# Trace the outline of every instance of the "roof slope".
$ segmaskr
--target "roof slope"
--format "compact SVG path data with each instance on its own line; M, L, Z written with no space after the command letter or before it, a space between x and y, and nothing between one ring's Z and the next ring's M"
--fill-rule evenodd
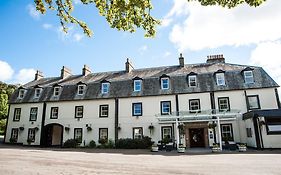
M125 97L148 96L154 96L168 94L176 94L193 93L219 91L261 88L278 87L277 83L260 67L241 65L226 63L202 63L198 64L187 64L183 67L177 66L160 67L140 69L135 69L128 73L123 71L96 73L92 73L86 76L80 75L72 75L64 79L58 77L48 78L44 78L34 81L29 82L23 86L27 91L23 99L17 99L19 89L11 96L10 103L25 103L32 102L55 101L77 100L86 99L116 98ZM254 77L254 84L245 84L242 72L245 69L250 67L253 71ZM225 71L225 86L217 86L216 83L214 73L219 70ZM133 92L133 79L137 77L143 79L143 90L140 92ZM160 77L163 75L170 77L170 90L161 90L160 83ZM188 87L187 77L190 72L197 73L197 87ZM101 94L101 82L102 80L110 81L110 90L108 94ZM82 82L86 84L86 93L82 96L77 95L77 83ZM62 86L62 92L58 98L53 98L53 86L57 84ZM34 99L35 87L40 86L43 90L39 99Z

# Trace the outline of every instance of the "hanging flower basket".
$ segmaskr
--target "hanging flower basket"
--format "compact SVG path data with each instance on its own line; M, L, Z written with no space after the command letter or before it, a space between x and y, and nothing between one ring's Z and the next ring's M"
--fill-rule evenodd
M65 127L65 131L69 131L71 129L69 127Z
M120 132L121 128L120 125L119 127L118 125L117 130L119 130Z
M208 126L209 129L213 129L218 126L217 125L216 123L210 123Z
M34 128L36 132L37 131L40 129L37 127Z
M179 126L178 124L179 134L182 135L184 134L185 125L184 124L180 124Z
M154 126L153 125L149 125L148 129L151 130L155 129L154 128Z
M18 128L20 129L18 130L23 131L24 129L24 127L22 126Z
M92 127L88 126L87 129L87 131L92 131Z

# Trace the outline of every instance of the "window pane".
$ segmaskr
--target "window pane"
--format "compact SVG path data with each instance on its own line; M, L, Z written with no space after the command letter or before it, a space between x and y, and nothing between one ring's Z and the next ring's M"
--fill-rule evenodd
M76 118L82 118L83 116L83 106L77 106L75 107L76 111Z
M135 128L133 129L134 135L134 139L141 139L142 137L142 128Z
M189 109L192 111L196 111L200 110L200 101L196 99L197 100L190 100L189 106L190 105Z
M162 102L162 106L161 104L162 108L162 112L161 110L162 114L167 114L171 112L170 109L170 102Z
M101 105L100 108L100 117L107 117L108 115L108 109L109 109L108 105Z
M138 116L142 115L142 103L134 103L133 106L133 114L134 116Z
M222 111L230 110L228 98L220 98L218 99L219 103L219 110Z
M134 80L134 91L141 91L141 80Z
M249 109L259 109L258 96L248 96Z
M196 86L196 76L195 75L193 76L189 76L189 86L192 87Z
M217 85L225 85L224 73L217 73L216 75Z
M252 71L245 71L244 74L245 83L253 83L254 82L253 78L253 74Z
M109 83L102 83L102 93L105 94L109 92Z
M162 78L161 81L161 88L164 89L169 89L169 79L167 78Z

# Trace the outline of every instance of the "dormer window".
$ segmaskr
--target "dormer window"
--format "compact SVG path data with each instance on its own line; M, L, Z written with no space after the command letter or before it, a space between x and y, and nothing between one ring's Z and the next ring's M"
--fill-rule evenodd
M246 84L249 84L254 83L253 73L250 69L250 71L244 71L244 80Z
M225 78L224 73L216 73L216 82L218 86L225 86Z
M82 84L80 85L78 85L77 94L79 95L83 95L85 93L86 85Z
M25 89L20 89L19 92L18 97L19 99L23 99L23 98L25 94Z
M101 90L102 94L108 94L109 92L110 83L108 82L104 82L103 84L102 82Z
M189 75L188 77L188 81L189 87L196 87L197 85L197 80L196 75Z
M162 90L166 90L169 89L169 78L167 77L163 78L161 78L161 88Z
M54 97L55 97L59 96L60 90L61 87L54 87L54 95L53 93Z
M141 91L142 87L142 80L134 80L134 91L137 92Z
M41 90L41 88L36 88L35 91L34 98L39 98L41 93L42 88Z

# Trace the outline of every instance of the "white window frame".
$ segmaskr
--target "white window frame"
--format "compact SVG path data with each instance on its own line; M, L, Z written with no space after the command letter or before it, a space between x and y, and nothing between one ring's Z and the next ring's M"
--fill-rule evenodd
M253 72L251 71L244 71L244 80L246 84L250 84L255 82L254 81Z
M54 97L58 97L59 96L61 87L54 87L54 91L53 95Z
M58 119L58 115L59 111L58 113L59 109L58 107L51 107L51 113L50 118L53 119ZM56 115L55 116L55 114L56 114Z
M28 140L32 141L30 142L35 142L35 129L33 128L29 128L28 131Z
M108 83L102 83L101 86L101 90L102 94L108 94L109 93L110 83L106 82Z
M142 80L134 80L134 91L137 92L141 91L142 89Z
M74 139L77 140L78 143L82 143L83 135L83 128L74 128Z
M172 139L172 127L170 126L162 126L161 130L162 134L162 139L169 138L167 139ZM168 136L170 137L167 137Z
M233 129L232 124L221 124L221 135L223 140L224 136L225 135L229 135L229 137L230 137L228 141L233 141L234 139L233 133ZM225 128L228 128L226 131Z
M86 85L80 85L82 84L78 85L77 92L78 95L83 95L85 93Z
M30 121L36 121L37 120L38 108L39 107L32 107L30 110Z
M83 118L84 107L82 106L75 106L75 118Z
M171 101L161 101L161 114L165 114L164 115L172 113L171 112ZM165 109L169 109L168 113L167 111L166 113ZM169 106L165 106L165 104L169 104Z
M223 111L221 112L225 111L229 111L230 109L229 98L225 97L219 97L218 99L218 103L219 111ZM228 107L225 109L221 107L226 105ZM220 101L224 101L225 99L226 103L223 103Z
M142 116L142 103L138 102L140 103L135 103L131 104L133 105L133 116Z
M200 107L200 99L190 99L189 102L189 111L192 112L199 112L201 110ZM193 109L193 108L197 108L198 109ZM196 103L198 104L193 104Z
M40 88L36 88L35 90L34 97L35 99L40 97L42 89Z
M19 130L18 128L12 128L11 133L11 138L16 140L17 142L18 138Z
M260 109L260 107L259 96L257 95L248 95L247 97L249 108L250 110L255 109ZM255 105L252 104L256 103L255 104Z
M14 116L13 121L20 121L21 113L21 108L15 108L14 111Z
M99 139L103 139L108 140L108 128L99 128Z
M167 77L163 78L161 78L161 89L164 90L168 90L170 87L170 79ZM165 82L166 81L168 82Z
M216 82L218 86L225 86L225 74L223 73L216 73Z
M98 116L103 117L108 117L109 113L109 105L100 105L100 115Z
M133 139L141 139L143 136L143 128L141 127L134 127L133 130Z
M195 75L189 75L188 78L189 87L196 87L197 85L197 76Z
M25 94L25 89L20 89L19 92L18 97L19 99L23 99Z

